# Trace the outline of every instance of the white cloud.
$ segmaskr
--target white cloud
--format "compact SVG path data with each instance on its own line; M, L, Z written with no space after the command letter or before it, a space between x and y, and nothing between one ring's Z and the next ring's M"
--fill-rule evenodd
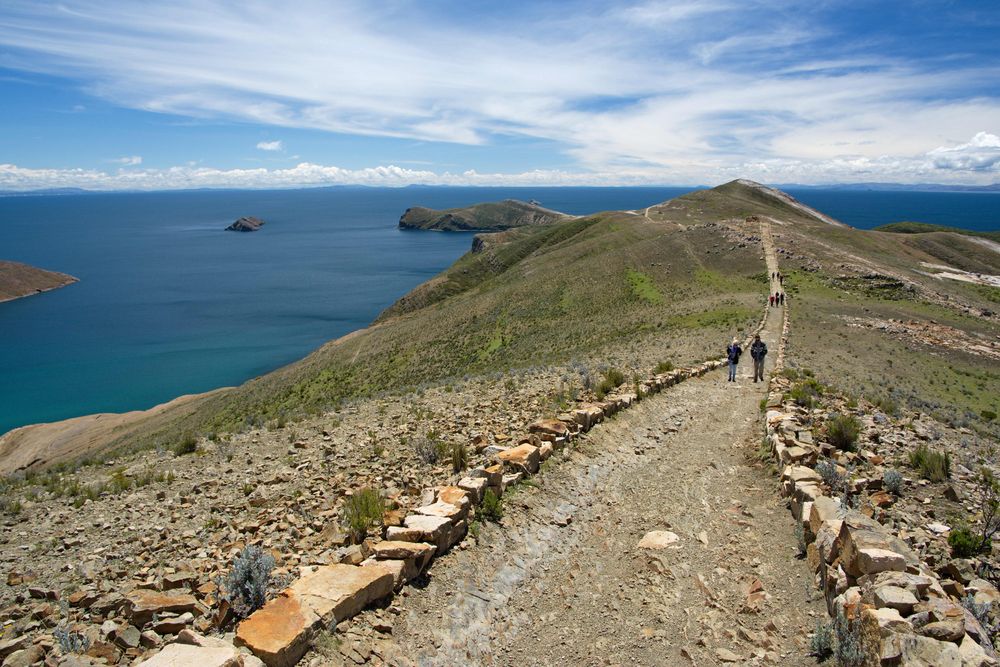
M125 156L111 161L120 164L124 166L136 166L142 164L142 156Z
M278 140L273 141L262 141L257 143L256 146L257 149L265 151L282 151L284 147L282 141Z
M994 146L958 146L953 138L1000 130L1000 102L975 91L994 90L1000 67L991 60L957 60L947 68L877 56L875 48L830 53L830 45L844 42L813 18L812 7L784 0L643 1L613 6L583 3L570 9L531 3L480 22L460 12L439 13L434 3L300 2L293 13L277 3L253 2L237 11L223 1L181 0L165 5L107 2L8 0L0 17L0 40L8 67L72 76L88 82L88 91L122 106L199 118L223 119L334 132L486 146L512 137L548 140L575 165L565 171L677 183L714 182L739 169L748 177L773 174L798 182L856 179L959 179L983 183L996 172ZM282 150L281 141L261 141L260 150Z
M303 162L289 168L224 169L200 166L194 163L163 169L136 169L111 172L82 169L38 169L0 163L0 190L23 190L60 187L76 187L95 190L139 190L213 188L285 188L350 184L393 187L413 184L436 185L524 186L662 185L666 184L713 185L737 178L749 178L767 183L819 184L841 182L885 181L904 183L930 182L952 184L975 182L991 184L1000 173L1000 137L981 131L968 142L907 156L872 156L840 157L822 161L779 157L720 164L709 159L668 167L636 162L619 166L612 170L532 170L514 173L484 172L473 170L439 172L386 165L357 169Z

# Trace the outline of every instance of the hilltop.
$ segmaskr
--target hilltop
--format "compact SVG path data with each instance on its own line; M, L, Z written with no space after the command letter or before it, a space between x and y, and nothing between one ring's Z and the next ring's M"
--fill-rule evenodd
M509 228L533 225L544 225L573 217L562 213L545 208L537 204L508 199L500 202L478 204L468 207L443 210L437 210L421 207L412 207L406 210L399 220L399 228L443 231L501 231Z
M22 263L0 260L0 302L16 299L60 288L78 282L77 278L66 274L45 270Z

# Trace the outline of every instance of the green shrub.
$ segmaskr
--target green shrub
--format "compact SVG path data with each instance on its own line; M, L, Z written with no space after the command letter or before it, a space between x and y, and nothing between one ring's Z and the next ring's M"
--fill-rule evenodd
M893 416L898 416L899 412L898 404L891 398L887 397L879 397L874 401L874 405L888 415Z
M378 492L369 488L365 488L356 492L349 497L343 511L343 520L349 534L355 543L359 543L365 539L370 528L382 525L385 508L384 500Z
M798 405L802 407L810 408L814 407L817 398L823 394L823 386L813 378L808 378L795 384L789 392L787 396Z
M603 373L604 377L594 390L598 399L603 399L607 394L621 385L625 382L625 377L623 372L614 368L609 368Z
M986 421L994 421L997 417L997 412L983 409L980 414L982 418Z
M178 457L195 453L197 450L197 438L192 434L186 434L172 449L173 454Z
M857 442L861 429L861 423L857 418L852 415L835 414L826 424L827 436L832 444L839 449L845 451L855 451Z
M110 489L114 494L121 494L130 489L132 485L131 481L125 474L124 469L120 468L113 472L109 483Z
M490 521L497 522L503 517L503 500L495 494L492 489L487 489L482 502L477 513L482 519Z
M979 537L966 527L959 527L951 530L948 536L948 543L951 549L952 556L958 558L968 558L977 555L980 551L982 542Z
M653 369L654 374L662 374L670 372L675 368L672 362L668 360L659 362Z
M912 467L919 470L923 477L932 481L943 481L950 476L950 456L947 452L943 453L932 450L924 444L922 444L909 453L909 462Z

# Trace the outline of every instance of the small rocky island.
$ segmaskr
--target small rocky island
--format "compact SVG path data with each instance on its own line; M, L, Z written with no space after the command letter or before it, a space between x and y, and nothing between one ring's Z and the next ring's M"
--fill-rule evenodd
M542 207L536 202L528 203L511 199L499 202L485 203L463 208L438 210L421 207L412 207L406 210L399 221L399 228L441 231L469 231L494 232L522 226L547 224L570 218L566 214Z
M226 228L225 231L250 232L258 231L265 223L264 221L256 217L250 216L246 216L240 218Z
M7 301L56 289L77 282L77 278L66 274L42 269L22 263L0 260L0 302Z

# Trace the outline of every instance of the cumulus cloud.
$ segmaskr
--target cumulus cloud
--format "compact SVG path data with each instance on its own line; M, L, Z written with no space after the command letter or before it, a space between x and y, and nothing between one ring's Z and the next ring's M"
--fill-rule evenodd
M125 166L134 166L142 164L142 156L125 156L124 157L118 158L112 161Z
M282 141L278 140L273 141L262 141L257 143L256 146L257 149L265 151L282 151L284 147Z
M969 142L952 147L938 147L927 154L937 169L982 172L988 171L1000 172L1000 136L983 131L976 134Z
M165 169L136 169L111 172L82 169L40 169L0 163L0 190L25 190L60 187L76 187L95 190L143 190L209 188L285 188L342 185L362 185L392 187L419 184L427 185L536 186L662 185L667 184L714 185L738 178L748 178L767 183L817 184L882 180L903 183L930 182L948 184L969 183L970 168L984 177L981 182L988 183L1000 170L1000 137L981 131L968 142L907 156L841 157L821 161L781 157L725 163L708 160L687 163L667 168L640 162L620 165L612 170L580 170L546 169L508 173L471 170L441 171L408 168L390 164L358 169L304 162L288 168L222 169L190 163Z

